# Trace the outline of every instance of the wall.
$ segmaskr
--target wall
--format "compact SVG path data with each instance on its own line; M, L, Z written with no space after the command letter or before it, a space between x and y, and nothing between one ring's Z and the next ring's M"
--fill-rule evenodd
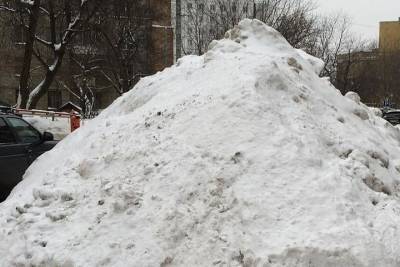
M172 65L174 61L174 36L172 24L172 8L171 1L163 0L164 1L156 0L151 1L152 16L153 20L152 19L151 47L150 56L152 64L152 69L153 73L160 71L167 67Z
M13 51L6 49L0 49L0 101L9 104L13 104L16 100L16 95L15 91L17 87L16 86L18 81L18 77L16 75L15 70L17 67L16 61L14 55L15 51Z
M382 22L380 23L380 27L379 48L382 53L393 52L397 50L400 50L400 21L392 21L388 22Z
M150 74L163 70L164 68L172 65L174 61L173 29L171 23L172 10L171 5L171 0L150 0L152 21L149 21L151 30L149 33L151 43L148 47L148 51L150 64ZM20 64L23 50L15 48L12 32L8 33L5 29L11 29L3 21L0 16L0 35L3 40L9 40L7 47L0 41L0 101L13 105L16 103L16 92L18 88L18 76L21 70ZM96 106L100 109L104 109L116 99L119 95L112 89L108 90L99 90L95 92L98 98L99 102ZM67 56L63 62L62 68L56 78L68 84L71 70L71 64ZM62 104L72 100L77 102L71 94L64 87L54 82L49 90L61 90ZM46 93L40 100L37 107L39 109L48 109L48 97ZM43 72L37 71L32 74L32 87L40 82ZM33 60L33 68L40 67L39 63Z

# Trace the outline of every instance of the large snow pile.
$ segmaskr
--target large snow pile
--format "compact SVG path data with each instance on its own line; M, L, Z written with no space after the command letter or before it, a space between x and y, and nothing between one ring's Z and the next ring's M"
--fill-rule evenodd
M68 118L55 117L54 119L51 117L29 116L24 116L24 119L34 126L37 129L43 133L44 132L49 132L53 134L55 139L57 140L61 140L67 136L71 131L70 123L70 119Z
M192 56L183 58L176 66L141 81L136 88L119 99L98 117L62 141L55 149L41 157L27 172L24 180L0 208L0 266L400 266L400 260L400 150L400 132L361 104L356 94L341 95L326 79L320 79L317 74L322 65L320 61L292 48L279 33L256 20L244 20L222 40L213 42L208 53L201 57Z

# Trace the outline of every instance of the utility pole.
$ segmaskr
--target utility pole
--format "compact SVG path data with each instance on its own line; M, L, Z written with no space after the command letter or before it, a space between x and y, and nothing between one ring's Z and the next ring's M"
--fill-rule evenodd
M178 60L182 55L182 5L181 0L176 0L176 27L175 31L176 31L175 35L176 43L176 60Z

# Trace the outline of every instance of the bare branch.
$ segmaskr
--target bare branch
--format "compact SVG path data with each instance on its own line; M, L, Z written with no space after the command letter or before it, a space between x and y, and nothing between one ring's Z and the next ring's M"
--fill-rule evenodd
M0 11L5 11L14 13L17 11L15 9L5 6L0 6Z
M35 49L32 50L33 54L39 62L40 62L44 69L47 69L45 70L49 69L49 66L44 60L41 56L39 52Z
M50 42L47 41L43 39L37 35L35 35L35 39L40 43L46 46L46 47L53 48L54 48L54 45Z

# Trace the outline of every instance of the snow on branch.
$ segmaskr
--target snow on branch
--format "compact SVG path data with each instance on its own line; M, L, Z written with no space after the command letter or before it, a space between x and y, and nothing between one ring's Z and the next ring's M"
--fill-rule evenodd
M53 48L53 47L52 43L41 38L37 35L35 35L35 39L40 43L48 47Z
M11 12L16 12L16 10L12 8L5 6L0 6L0 11L3 11L1 10Z
M27 5L33 6L34 5L34 1L32 0L20 0L21 3Z

